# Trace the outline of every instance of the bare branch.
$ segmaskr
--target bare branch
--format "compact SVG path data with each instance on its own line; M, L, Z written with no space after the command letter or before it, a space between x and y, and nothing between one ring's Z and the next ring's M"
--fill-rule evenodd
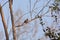
M33 6L32 10L37 6L35 5L41 0L37 1L39 0L36 0Z
M0 4L0 11L1 15L4 28L6 39L7 40L9 40L9 35L8 34L6 22L4 18L4 14L2 10L2 6Z
M31 0L29 0L30 8L29 13L30 11L31 20L32 18L31 7Z
M13 40L17 40L16 37L16 31L14 23L14 21L12 9L12 1L14 0L9 0L9 4L10 12L11 18L12 26L13 36Z
M22 17L28 14L29 13L26 13L24 14L20 17L19 17L15 23L19 21Z
M7 3L10 1L6 1L2 6L2 7Z
M45 7L49 4L51 0L50 0L45 4L47 5L43 6L43 8L38 12L36 16L39 15L40 12L44 10Z
M28 20L28 23L23 23L15 27L20 27L24 25L25 24L27 24L34 20L38 19L40 17L36 17L30 20ZM42 15L39 16L43 16L49 12L49 10Z

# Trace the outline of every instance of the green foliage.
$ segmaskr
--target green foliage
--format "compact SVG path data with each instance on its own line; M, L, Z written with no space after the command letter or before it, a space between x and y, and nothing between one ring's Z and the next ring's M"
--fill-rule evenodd
M57 21L58 16L56 15L55 14L56 12L57 14L59 12L60 8L57 6L60 6L59 4L60 0L54 0L56 1L52 4L53 5L48 7L51 9L52 13L51 13L52 15L53 18L54 16L55 20L54 22L58 22ZM47 27L46 32L45 30L45 34L47 37L48 35L50 39L53 40L60 40L60 33L56 33L53 31L50 30L52 29ZM54 11L55 13L54 14L53 13ZM57 37L57 35L58 35L58 36Z
M56 6L52 8L54 9L52 10L58 10L58 7Z
M58 37L55 32L53 32L52 33L51 28L47 27L46 31L45 30L45 34L47 37L48 35L50 39L53 40L60 40L60 33L56 33L58 34ZM46 32L47 30L49 32Z
M52 9L51 10L55 11L59 11L60 9L58 6L59 6L59 4L60 0L55 0L55 1L52 5L54 6L50 6L48 7Z
M56 2L60 2L60 0L55 0Z

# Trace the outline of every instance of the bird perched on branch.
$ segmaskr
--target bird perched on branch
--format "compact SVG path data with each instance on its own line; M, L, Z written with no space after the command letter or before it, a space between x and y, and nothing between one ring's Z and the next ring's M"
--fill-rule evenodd
M28 23L28 19L27 19L23 22L27 24Z

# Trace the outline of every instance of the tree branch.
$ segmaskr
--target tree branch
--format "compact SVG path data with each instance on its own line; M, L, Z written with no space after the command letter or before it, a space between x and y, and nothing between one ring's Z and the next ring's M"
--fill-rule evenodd
M1 15L4 28L6 39L7 40L9 40L9 35L8 34L6 22L4 18L4 14L2 10L2 6L0 4L0 11Z
M44 7L40 10L39 11L36 16L39 15L40 12L44 10L44 8L48 5L51 0L50 0L45 4L47 5L43 6Z
M27 23L23 23L19 25L15 26L17 27L20 27L24 25L25 24L27 24L33 21L34 20L38 19L40 17L36 17L32 19L27 21L29 22ZM47 11L42 15L39 16L41 17L48 13L49 11L50 10Z
M10 12L11 18L12 26L13 36L13 40L17 40L16 37L16 31L14 23L14 21L12 9L12 1L14 0L9 0L9 4Z

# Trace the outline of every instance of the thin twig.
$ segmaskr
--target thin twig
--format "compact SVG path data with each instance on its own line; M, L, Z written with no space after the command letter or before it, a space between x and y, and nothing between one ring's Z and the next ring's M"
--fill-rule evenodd
M36 4L41 0L38 1L36 0L33 6L32 11L36 6Z
M28 14L29 13L26 13L24 14L20 17L19 17L15 23L19 21L19 19L20 19L24 16Z
M39 15L40 12L44 10L44 8L48 5L51 0L50 0L45 4L47 5L43 6L43 8L38 12L36 16Z
M6 1L2 6L2 7L8 3L10 1Z
M31 0L29 0L30 8L29 12L30 10L30 16L32 20L32 18L31 7Z
M34 18L30 20L29 19L27 24L33 21L34 20L38 19L39 18ZM21 23L23 24L19 24L18 26L15 27L20 27L25 25L25 23ZM43 16L49 12L49 10L42 15L40 16Z

